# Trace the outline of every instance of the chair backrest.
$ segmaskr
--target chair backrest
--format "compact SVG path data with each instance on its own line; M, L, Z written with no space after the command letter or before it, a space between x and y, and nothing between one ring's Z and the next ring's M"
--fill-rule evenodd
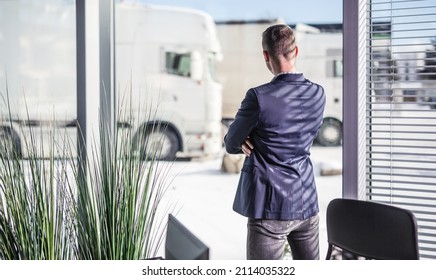
M348 252L368 259L399 260L403 259L408 260L415 259L419 259L418 243L417 238L417 225L416 220L412 212L408 210L393 206L375 202L345 199L334 199L329 204L327 208L327 234L329 245L328 253L326 258L330 260L333 246L338 247Z
M209 247L200 240L177 219L170 213L168 216L168 222L166 239L165 244L165 259L170 260L209 260Z

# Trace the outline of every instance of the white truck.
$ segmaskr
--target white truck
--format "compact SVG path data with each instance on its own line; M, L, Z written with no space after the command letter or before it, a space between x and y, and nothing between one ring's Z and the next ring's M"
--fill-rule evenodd
M224 60L217 66L217 75L223 86L223 119L225 124L231 123L248 88L268 82L274 77L266 68L262 57L261 40L261 34L268 26L284 22L279 19L271 21L233 22L217 22L217 29L223 52ZM297 61L297 71L302 72L309 79L322 85L325 89L327 98L323 124L316 141L325 146L331 146L340 145L342 140L342 33L340 29L334 29L330 32L322 32L315 27L302 24L297 24L295 28L297 43L299 47L299 55Z
M217 156L222 148L221 97L221 85L215 80L215 64L222 56L214 22L211 16L203 12L192 9L146 5L135 3L120 3L115 5L115 66L116 94L121 103L128 106L122 110L130 110L129 115L119 114L117 121L122 127L132 129L136 134L140 132L162 144L161 159L173 159L177 156L188 157ZM75 128L76 113L75 44L75 13L74 4L64 2L62 7L24 3L20 1L0 1L0 80L1 92L5 95L7 80L10 99L11 119L4 103L0 107L2 120L0 136L9 140L19 154L26 156L26 146L21 144L26 126L43 126L55 120L62 126ZM158 104L158 108L144 122L131 117L148 115L138 110L152 110L150 104ZM163 130L149 129L158 123Z

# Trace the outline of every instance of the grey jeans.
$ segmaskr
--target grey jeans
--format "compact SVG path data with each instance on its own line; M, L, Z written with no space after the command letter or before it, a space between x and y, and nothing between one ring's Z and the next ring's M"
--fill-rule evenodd
M288 242L290 247L293 260L312 260L319 259L319 216L316 215L305 220L286 221L253 219L249 217L247 226L248 230L247 235L247 259L266 260L268 259L273 260L283 259L284 255L285 243Z

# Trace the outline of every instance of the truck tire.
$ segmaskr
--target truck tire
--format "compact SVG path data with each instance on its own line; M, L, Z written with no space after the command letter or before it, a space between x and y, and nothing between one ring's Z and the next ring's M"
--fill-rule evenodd
M17 134L12 128L8 127L0 127L0 157L2 157L12 159L22 159L21 144L19 138Z
M331 118L327 118L325 119L324 119L318 134L317 139L316 139L319 144L323 146L338 146L341 144L342 140L342 124L339 120Z
M176 155L179 150L179 141L175 131L168 127L163 128L158 128L150 129L146 130L143 136L143 140L141 143L140 152L142 159L147 160L153 159L160 160L171 161L176 159Z

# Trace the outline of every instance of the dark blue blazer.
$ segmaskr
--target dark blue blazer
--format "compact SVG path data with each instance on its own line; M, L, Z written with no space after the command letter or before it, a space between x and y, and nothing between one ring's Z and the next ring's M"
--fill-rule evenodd
M244 99L224 139L227 152L233 154L242 153L241 146L246 137L250 136L254 145L251 156L246 158L241 173L233 208L237 212L247 217L259 219L294 220L304 220L319 213L317 194L312 165L310 158L310 149L322 123L325 104L325 93L322 87L304 78L303 74L296 74L282 74L275 77L271 82L248 90Z

